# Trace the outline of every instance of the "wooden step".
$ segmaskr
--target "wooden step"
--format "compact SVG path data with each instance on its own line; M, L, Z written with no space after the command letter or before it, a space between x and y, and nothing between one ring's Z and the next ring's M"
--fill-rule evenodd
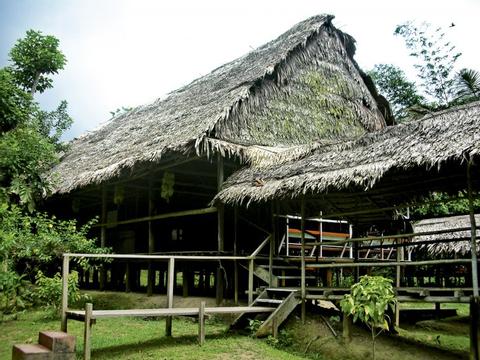
M276 270L280 269L281 270L300 270L300 267L292 265L274 265L273 264L272 269ZM269 268L269 265L258 265L261 267L267 269Z
M284 301L283 300L277 299L258 299L257 303L261 303L276 304L280 304Z
M282 302L270 316L262 323L256 332L256 337L263 337L271 334L276 337L278 330L280 326L296 308L300 301L300 300L295 297L295 292L291 292Z
M285 276L277 276L277 278L281 280L285 279L286 280L299 279L303 278L300 276L296 276L289 275ZM305 276L305 279L314 279L317 277L313 276Z
M76 344L75 336L59 331L40 331L38 341L39 344L56 353L75 353L75 342Z
M19 344L13 346L12 353L12 360L54 360L53 352L44 346L37 344Z

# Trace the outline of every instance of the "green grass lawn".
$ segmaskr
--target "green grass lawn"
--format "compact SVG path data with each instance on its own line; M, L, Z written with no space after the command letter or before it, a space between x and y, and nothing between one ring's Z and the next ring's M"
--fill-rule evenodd
M205 345L201 347L197 344L198 323L185 318L175 319L173 323L173 337L169 338L165 337L165 319L158 320L135 318L123 318L101 319L93 326L93 359L275 359L366 360L370 359L371 349L369 334L366 330L355 326L352 344L344 344L341 337L341 323L335 323L339 337L335 338L319 315L309 314L307 323L303 325L296 314L292 316L276 342L266 339L256 339L249 337L247 333L241 334L228 332L228 324L231 319L224 321L214 318L207 320ZM423 320L413 325L403 324L396 336L379 336L377 344L377 360L422 360L427 359L442 360L467 359L469 346L468 329L468 305L450 304L441 308L455 308L460 316L441 320ZM39 331L60 329L60 320L46 318L46 312L41 310L31 310L18 316L17 320L0 322L0 359L10 359L12 346L16 343L36 343ZM89 291L95 309L113 309L161 307L163 299L159 297L149 297L139 293L121 293ZM81 359L83 348L83 323L71 320L68 324L70 333L77 337L77 356ZM402 308L431 309L434 305L424 304L402 304ZM178 306L193 306L187 302L197 302L201 299L178 297ZM273 348L272 343L278 346Z
M113 318L98 320L97 324L93 326L92 355L93 359L303 359L303 358L271 347L265 341L259 340L243 335L227 333L227 326L223 323L216 321L207 321L206 332L206 343L201 348L197 343L198 324L185 319L175 319L173 323L173 336L169 338L165 337L165 320L145 320L137 318ZM18 320L4 322L0 324L0 359L10 359L12 346L16 343L36 343L39 330L59 329L60 324L59 320L46 320L44 311L30 311L19 316ZM83 322L69 321L69 332L77 336L77 357L81 359L83 348Z

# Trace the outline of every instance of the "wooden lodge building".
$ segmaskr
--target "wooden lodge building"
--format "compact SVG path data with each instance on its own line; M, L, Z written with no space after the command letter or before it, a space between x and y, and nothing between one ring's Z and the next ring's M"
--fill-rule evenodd
M97 215L100 220L96 228L102 245L110 247L116 254L169 254L203 256L265 254L255 265L218 261L180 261L176 269L182 272L183 293L216 294L218 302L225 296L237 300L249 286L244 266L254 266L257 285L299 285L300 274L286 275L284 270L309 262L318 264L316 273L342 257L347 261L358 261L361 250L343 247L335 253L319 257L311 245L310 259L305 259L305 235L301 235L302 255L288 263L288 254L282 254L282 263L272 264L273 259L279 260L283 244L296 229L305 228L305 217L314 217L310 235L321 239L347 233L343 240L365 234L374 225L385 234L411 233L402 217L402 205L424 198L433 190L456 192L467 187L467 166L471 186L478 189L478 169L472 161L479 153L480 104L476 103L430 115L423 119L395 126L388 104L376 91L372 82L354 61L355 40L332 25L333 16L323 15L305 20L272 41L148 105L138 107L116 117L99 129L74 140L51 174L56 186L47 206L62 215L86 221ZM159 262L119 263L106 265L108 275L98 277L99 287L136 290L143 284L141 270L148 270L148 293L164 291L166 264ZM331 285L331 274L311 277L310 285ZM327 223L323 218L340 220L335 223ZM283 269L273 276L274 266Z

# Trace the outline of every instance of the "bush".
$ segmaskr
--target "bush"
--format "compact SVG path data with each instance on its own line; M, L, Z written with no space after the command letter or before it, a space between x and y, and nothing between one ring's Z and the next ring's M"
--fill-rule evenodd
M46 277L40 270L37 274L35 283L36 287L36 302L41 306L50 311L50 315L54 316L58 315L61 307L62 297L62 277L58 272L52 277ZM77 303L82 300L89 300L88 295L81 295L78 285L78 274L76 271L72 271L69 276L68 283L68 291L69 299L68 297L69 304Z
M30 283L24 279L24 275L18 275L15 271L0 271L0 319L3 319L7 315L14 314L23 310L31 304L29 298L31 293L30 288Z

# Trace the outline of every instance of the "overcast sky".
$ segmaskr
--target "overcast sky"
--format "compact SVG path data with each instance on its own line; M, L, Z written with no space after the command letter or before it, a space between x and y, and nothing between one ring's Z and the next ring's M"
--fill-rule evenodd
M452 42L462 54L458 66L480 69L480 56L478 19L480 14L480 0L402 0L392 1L358 0L310 1L250 0L234 1L218 0L198 1L110 0L0 0L0 66L6 65L10 47L29 29L41 30L60 39L61 48L68 60L67 66L55 79L54 88L36 97L45 109L53 109L62 99L66 99L75 122L66 138L71 138L93 129L110 117L109 112L123 106L129 107L148 103L165 94L273 39L301 20L317 14L328 13L335 15L334 25L357 39L356 60L364 70L369 70L377 63L391 63L400 66L413 78L412 62L401 40L393 36L395 25L410 20L425 21L444 28ZM452 22L457 26L449 27Z

